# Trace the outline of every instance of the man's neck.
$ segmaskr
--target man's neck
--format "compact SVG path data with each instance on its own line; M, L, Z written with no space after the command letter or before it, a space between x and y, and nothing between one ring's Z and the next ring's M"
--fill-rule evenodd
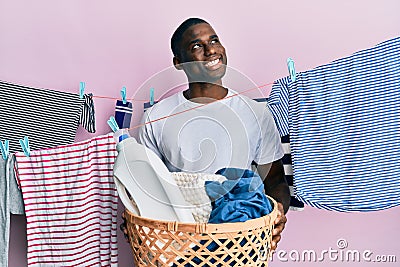
M190 83L189 85L189 89L187 89L184 93L185 98L196 102L209 102L215 100L223 99L227 95L228 91L227 89L222 86L222 82L221 84L201 83Z

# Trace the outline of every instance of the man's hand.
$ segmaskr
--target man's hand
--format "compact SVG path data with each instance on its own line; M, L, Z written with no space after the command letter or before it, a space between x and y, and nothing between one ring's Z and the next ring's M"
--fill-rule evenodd
M277 247L277 243L280 241L281 237L281 233L285 227L285 225L287 221L287 219L284 212L283 206L282 204L278 202L277 206L278 210L278 214L276 220L275 218L274 226L275 224L274 229L272 233L272 237L271 250L274 251L275 251Z
M285 178L283 165L281 160L277 160L269 164L259 165L257 168L259 175L264 179L264 183L265 193L273 198L277 201L278 214L276 219L274 223L274 229L272 233L272 238L271 249L276 251L277 244L281 238L281 233L285 227L287 219L284 213L288 211L290 202L290 194L289 187Z
M260 176L264 182L265 193L275 199L279 203L283 204L284 215L288 211L290 203L290 192L288 184L285 177L283 164L282 160L278 160L271 163L257 166L257 171Z

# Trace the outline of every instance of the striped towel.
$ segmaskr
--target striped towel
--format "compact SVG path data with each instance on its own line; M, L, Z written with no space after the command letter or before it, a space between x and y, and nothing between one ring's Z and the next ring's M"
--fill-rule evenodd
M24 200L27 223L27 235L28 247L27 252L28 266L117 266L117 206L118 202L117 193L113 180L113 166L116 155L115 144L112 133L77 143L48 149L32 151L29 158L21 152L16 153L16 170Z
M80 99L78 94L43 89L39 89L16 85L0 81L0 93L1 97L0 106L0 123L1 127L0 136L0 140L9 139L10 153L22 151L18 140L28 135L31 150L46 148L73 143L78 125L81 124L90 132L95 132L95 128L94 107L91 95L84 95L84 99Z
M376 211L400 205L400 48L400 36L370 48L357 52L352 55L308 71L297 73L295 83L287 77L275 82L269 98L269 105L281 135L290 134L295 190L300 200L312 206L337 211Z

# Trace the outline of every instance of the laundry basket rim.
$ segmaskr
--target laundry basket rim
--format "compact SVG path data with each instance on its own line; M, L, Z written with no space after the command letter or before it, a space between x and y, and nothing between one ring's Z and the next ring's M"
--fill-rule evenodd
M125 215L128 223L132 223L138 225L161 230L172 231L176 231L198 233L202 234L221 233L244 231L268 226L272 224L277 216L278 211L277 207L277 203L271 196L267 196L270 200L273 207L273 210L268 214L259 218L253 219L248 220L244 222L235 222L215 224L209 223L189 223L173 221L165 221L142 217L131 212L127 209L125 209Z

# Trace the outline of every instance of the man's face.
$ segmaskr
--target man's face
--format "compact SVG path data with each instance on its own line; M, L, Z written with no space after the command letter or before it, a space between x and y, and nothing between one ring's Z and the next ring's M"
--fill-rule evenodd
M205 82L222 84L221 79L225 74L226 71L227 57L225 53L225 49L220 42L219 39L214 30L209 24L201 23L202 24L197 24L190 27L184 32L181 44L181 52L179 56L175 57L174 61L176 66L179 68L176 64L186 63L181 65L180 65L188 76L189 82Z

